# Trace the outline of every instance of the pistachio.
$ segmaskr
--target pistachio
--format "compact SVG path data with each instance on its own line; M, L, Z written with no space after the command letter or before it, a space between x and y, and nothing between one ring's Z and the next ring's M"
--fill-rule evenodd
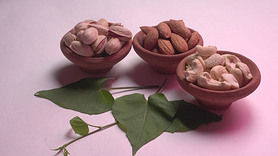
M70 46L70 49L76 53L77 54L82 56L86 56L89 57L94 55L94 54L91 47L82 43L79 41L73 41Z
M98 20L97 23L98 24L103 26L108 27L108 21L106 19L102 18Z
M89 23L87 22L83 22L85 21L78 23L73 29L73 33L76 34L81 30L84 30L88 28Z
M105 45L107 41L107 37L103 35L99 35L97 39L91 46L93 50L95 53L96 54L101 54L104 50Z
M108 36L111 37L117 38L122 41L127 41L131 39L132 38L132 34L131 31L124 27L120 26L111 26L107 29L109 29L108 32Z
M109 55L111 55L117 52L121 49L122 45L122 44L118 38L111 38L105 45L105 52Z
M102 25L100 25L93 23L95 24L89 24L88 27L93 27L98 30L98 34L101 35L107 35L108 33L108 28Z
M76 36L70 32L69 32L67 33L66 33L64 37L64 41L65 45L69 47L71 44L71 42L76 40Z
M80 30L76 35L76 39L79 41L81 41L81 36L84 32L84 30Z
M98 32L97 29L96 29L92 27L89 28L84 30L85 31L81 34L80 39L84 44L89 45L93 43L93 42L97 40L98 36Z
M113 26L122 26L122 27L124 26L120 23L114 23L108 22L108 27Z

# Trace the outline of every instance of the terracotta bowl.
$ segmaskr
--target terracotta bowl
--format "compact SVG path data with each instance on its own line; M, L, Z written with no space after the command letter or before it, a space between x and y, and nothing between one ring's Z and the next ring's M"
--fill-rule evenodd
M60 42L60 47L62 52L66 58L78 66L85 71L91 73L102 73L110 71L113 66L119 62L124 58L125 58L131 49L132 45L132 39L131 39L127 42L125 44L120 51L110 56L100 57L84 57L79 55L75 53L66 46L63 41L63 37Z
M133 41L133 47L136 53L144 60L150 65L153 70L159 73L166 74L175 74L176 72L176 68L179 62L185 57L191 54L196 52L196 47L195 47L191 49L186 52L178 54L172 55L167 55L156 53L155 53L144 48L142 42L144 34L142 31L140 31L134 36ZM199 45L203 45L203 39L200 34L200 38L198 43ZM190 29L192 33L194 30Z
M259 70L255 63L246 57L237 53L226 51L218 51L219 54L232 54L237 56L242 62L247 64L250 69L253 76L253 78L249 83L242 87L238 89L225 91L218 91L202 88L196 85L185 80L184 69L185 71L185 64L187 57L185 58L178 64L176 73L178 82L182 88L196 98L199 103L203 106L209 109L219 110L220 109L225 109L227 108L235 101L245 97L252 93L259 86L261 79L261 75Z

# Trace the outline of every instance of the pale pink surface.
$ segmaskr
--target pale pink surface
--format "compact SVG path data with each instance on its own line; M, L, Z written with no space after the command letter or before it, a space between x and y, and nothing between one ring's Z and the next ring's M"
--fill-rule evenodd
M65 33L81 20L105 18L112 22L121 22L135 34L139 31L139 26L146 25L155 25L162 21L170 19L183 19L188 27L195 29L203 36L204 45L216 45L218 49L238 52L251 59L256 63L262 73L262 82L256 91L247 97L234 103L229 109L223 112L223 120L218 123L202 126L196 130L187 133L163 134L143 147L137 152L136 156L151 156L155 155L166 156L196 155L227 156L241 155L246 156L277 155L278 133L277 115L278 109L278 100L276 90L278 85L276 69L278 65L277 57L278 33L277 7L278 0L254 1L245 0L237 1L194 1L190 2L182 1L115 1L65 1L29 0L21 1L11 0L9 1L0 1L0 26L1 30L0 43L1 98L0 117L1 121L0 136L0 155L7 156L25 155L32 156L40 155L45 156L55 155L56 153L50 150L76 137L70 129L69 120L77 115L88 122L98 125L104 125L114 121L110 112L97 116L90 116L68 110L63 109L48 101L32 95L39 90L55 88L84 77L92 76L81 71L70 63L63 55L59 48L59 41ZM136 54L132 48L129 55L109 72L107 76L118 77L117 81L112 86L128 86L148 84L160 84L166 77L170 79L164 93L171 100L183 99L190 101L195 100L179 87L174 76L167 76L154 73ZM72 156L98 155L103 156L130 156L132 149L125 135L118 127L114 127L81 140L67 147ZM141 91L141 93L151 94L153 91Z

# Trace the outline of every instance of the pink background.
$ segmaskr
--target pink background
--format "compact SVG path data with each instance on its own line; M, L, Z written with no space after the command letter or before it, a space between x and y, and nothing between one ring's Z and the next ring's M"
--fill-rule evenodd
M277 149L278 141L278 102L276 90L278 86L277 71L278 63L277 59L278 31L278 0L236 0L222 1L218 0L206 1L195 0L191 1L174 0L170 1L125 0L121 1L87 0L74 1L60 0L23 0L0 0L0 48L0 70L1 74L0 85L1 89L0 116L1 123L0 130L0 155L7 156L25 155L32 156L51 156L57 154L49 149L59 146L77 136L72 132L68 122L72 117L79 116L90 124L105 125L114 121L110 112L97 116L90 116L61 108L47 100L35 97L34 93L40 90L56 88L84 77L95 76L85 73L75 66L64 57L59 48L59 42L63 35L78 22L84 20L105 18L112 22L120 22L132 31L134 35L139 31L139 26L148 25L155 25L162 21L172 19L183 19L187 26L196 30L203 36L205 45L215 45L221 50L227 50L240 53L254 61L260 69L262 76L262 80L258 89L247 97L235 102L229 109L222 112L224 116L221 122L207 125L203 125L196 130L185 133L164 133L159 137L141 148L136 155L141 156L166 156L170 155L175 156L187 155L194 156L208 155L215 156L221 155L230 156L240 155L245 156L278 155ZM184 99L191 102L195 99L180 88L174 76L161 75L153 72L147 64L132 49L127 57L113 68L106 76L118 78L112 86L129 86L151 84L160 84L166 76L170 80L164 92L170 100ZM69 146L68 149L72 156L85 156L89 155L104 156L129 156L133 151L124 133L116 126L102 132L83 139ZM147 90L139 93L151 94L154 90ZM121 94L115 94L116 98Z

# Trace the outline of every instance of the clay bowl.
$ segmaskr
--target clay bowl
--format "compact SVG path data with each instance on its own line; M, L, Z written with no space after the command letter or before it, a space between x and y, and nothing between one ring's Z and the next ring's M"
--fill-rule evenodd
M143 41L144 32L140 31L134 36L133 41L133 47L136 53L145 61L150 65L153 70L159 73L166 74L175 74L176 72L176 68L179 62L185 57L191 54L196 52L196 47L193 48L188 50L188 51L183 53L172 55L167 55L156 53L155 53L144 48L143 49L142 39ZM200 34L200 38L198 44L199 45L203 45L203 39ZM194 30L190 29L192 33Z
M125 58L131 49L132 45L132 39L131 39L127 42L125 44L120 51L112 55L103 57L84 57L79 55L75 53L66 46L63 41L63 37L60 42L60 46L61 50L65 57L73 63L75 64L85 71L91 73L104 73L110 71L113 66L119 62L124 58Z
M185 58L178 64L176 73L178 82L182 88L196 98L199 103L203 106L208 109L216 110L225 109L227 108L235 101L245 97L252 93L259 86L261 79L261 75L259 70L255 63L246 57L237 53L226 51L218 51L219 54L232 54L237 56L242 62L247 64L250 69L253 76L253 78L249 83L242 87L238 89L225 91L218 91L202 88L196 85L185 80L185 76L183 73L185 69L185 64L187 57Z

